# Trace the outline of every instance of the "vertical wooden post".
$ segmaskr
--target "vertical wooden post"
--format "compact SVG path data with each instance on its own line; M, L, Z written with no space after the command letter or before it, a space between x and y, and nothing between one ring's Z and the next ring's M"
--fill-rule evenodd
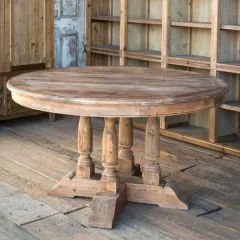
M156 117L150 117L152 118L148 118L146 129L145 144L145 160L143 172L143 182L148 185L160 185L161 173L160 167L158 162L160 157L160 133L159 125L158 121Z
M144 45L145 50L148 50L149 48L149 26L147 23L145 26L145 39L144 44L145 46ZM148 19L150 18L150 0L145 0L145 18Z
M127 45L127 38L128 20L128 0L120 0L120 54L120 66L122 66L126 65L126 60L125 56Z
M168 47L169 35L169 0L163 0L162 17L162 40L161 51L162 59L161 68L167 68ZM160 117L161 130L162 129L166 129L167 127L167 119L164 115L163 117Z
M86 65L91 65L91 53L89 51L90 48L92 43L92 38L91 34L92 28L91 18L92 12L92 0L86 0L86 9L85 26L86 31L85 38L85 45L87 50L86 57Z
M105 118L105 127L104 129L102 146L103 152L103 164L104 170L102 175L101 184L101 191L104 192L108 192L117 193L119 188L119 185L117 177L116 169L118 162L118 140L116 131L114 118Z
M5 72L10 72L11 70L11 62L10 58L11 52L11 48L12 48L10 43L12 42L11 39L12 36L11 31L11 3L12 5L11 1L4 1L4 34L3 32L4 38L4 58L5 58L4 62L5 68Z
M217 138L216 136L217 136L216 132L217 132L216 126L217 118L217 114L218 108L216 107L209 109L209 125L208 123L209 131L209 142L214 143L215 143Z
M120 148L119 159L118 170L121 172L131 172L133 168L133 155L131 150L133 139L133 127L132 120L128 118L126 119L120 118L119 131ZM120 0L120 66L125 66L126 64L126 59L125 55L127 48L127 41L128 19L128 0Z
M219 18L219 8L220 10L219 4L219 0L212 0L212 21L211 40L211 70L210 72L212 76L217 76L216 63L217 65L218 57L218 44L220 27ZM214 109L210 109L209 116L209 141L213 143L215 143L217 138L217 114L218 110L217 107Z
M236 97L237 101L240 101L240 75L237 75L236 90ZM238 30L237 35L237 60L239 63L240 59L240 33ZM236 133L239 134L240 128L240 114L238 111L236 114ZM240 3L239 1L238 8L240 7Z
M163 68L167 68L167 64L168 50L169 44L168 46L169 36L169 4L169 0L163 0L162 18L162 43L161 48L162 58L162 62L161 67Z
M108 25L108 45L112 45L112 41L113 27L113 22L109 22ZM108 0L108 14L109 16L113 16L113 0ZM108 58L108 66L111 66L112 64L112 56L109 55Z
M188 28L188 54L191 55L192 53L192 28ZM192 0L188 0L188 21L191 22L192 22Z
M46 1L46 5L47 4L45 7L46 11L46 16L47 30L46 34L48 35L46 38L46 44L45 53L47 57L46 58L47 62L46 63L46 67L48 68L52 68L54 64L54 1Z
M49 113L49 119L51 122L55 122L56 120L56 114L54 113Z
M76 172L76 176L78 177L85 178L89 179L94 173L94 165L91 157L93 140L93 135L92 131L91 118L89 117L80 117L78 135L78 150L80 155L77 166Z
M119 128L119 154L118 171L121 173L126 173L128 174L132 172L134 167L134 158L132 149L133 143L133 126L132 119L128 118L122 118L120 119Z
M219 5L219 0L212 0L212 21L211 40L211 74L212 76L216 76L217 75L216 66L218 59L218 47L219 39L220 25L219 20L220 22L219 15L220 8Z

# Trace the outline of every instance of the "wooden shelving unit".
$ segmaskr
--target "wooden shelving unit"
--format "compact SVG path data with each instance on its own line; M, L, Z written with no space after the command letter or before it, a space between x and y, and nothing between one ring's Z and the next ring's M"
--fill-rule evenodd
M125 57L131 59L143 60L146 61L157 62L161 63L161 53L160 51L148 50L140 50L136 51L128 51L125 53Z
M178 139L205 147L234 154L240 156L240 144L234 144L233 135L238 143L239 125L240 93L240 0L121 0L87 0L87 32L86 39L88 64L95 65L124 65L145 66L157 68L172 68L184 70L201 72L221 77L229 85L230 91L226 96L223 104L211 110L182 116L170 117L161 117L160 122L162 135ZM141 127L145 126L136 122L135 126ZM231 135L231 141L227 142L230 138L226 137Z
M231 25L233 24L230 25L226 24L222 24L221 26L221 30L237 31L240 31L240 25Z
M92 22L96 21L109 22L120 22L120 17L114 16L92 16L91 18Z
M236 112L240 112L240 101L234 101L230 102L227 102L220 105L220 108L227 110Z
M133 19L128 19L128 23L136 24L140 24L155 25L161 25L162 23L160 19L152 19L136 18L131 18ZM91 18L92 22L96 21L109 22L120 22L120 17L114 16L92 16Z
M112 56L119 56L119 46L111 45L99 45L95 46L91 46L89 49L89 51L93 53L105 55Z
M213 28L212 27L211 23L203 22L192 22L188 21L190 22L180 21L172 21L171 24L171 26L180 27L195 28L209 29Z
M209 57L193 55L178 55L174 57L168 57L167 59L167 63L170 64L174 65L190 67L204 69L210 69L210 59Z
M141 18L129 18L128 21L128 23L135 24L139 24L154 25L162 25L162 23L161 19L149 19L145 18L147 19Z

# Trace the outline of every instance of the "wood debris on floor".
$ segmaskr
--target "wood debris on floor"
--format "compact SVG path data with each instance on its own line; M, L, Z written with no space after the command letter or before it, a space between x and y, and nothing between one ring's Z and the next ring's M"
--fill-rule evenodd
M161 153L161 165L164 178L174 180L181 190L185 192L191 200L189 211L182 211L159 208L159 206L128 203L114 230L103 230L88 227L88 217L91 203L90 199L82 198L69 199L65 198L56 198L47 196L47 191L70 170L74 169L78 156L76 145L77 141L77 135L78 117L59 116L57 122L49 122L47 117L43 115L0 123L0 240L16 239L27 240L39 239L44 240L69 240L100 240L111 239L115 240L132 239L145 239L184 240L231 239L236 240L240 239L240 158L208 150L166 138L162 138ZM93 119L94 133L94 148L92 156L96 162L96 166L101 170L101 139L103 123L102 119ZM136 162L141 162L144 158L144 131L135 130L134 149Z

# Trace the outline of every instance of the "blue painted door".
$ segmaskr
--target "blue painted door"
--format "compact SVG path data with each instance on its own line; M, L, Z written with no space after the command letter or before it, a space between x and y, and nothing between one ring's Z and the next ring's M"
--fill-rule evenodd
M85 18L84 16L85 12L84 0L55 0L55 67L66 68L64 67L79 66L84 66L84 42L85 22L84 24Z

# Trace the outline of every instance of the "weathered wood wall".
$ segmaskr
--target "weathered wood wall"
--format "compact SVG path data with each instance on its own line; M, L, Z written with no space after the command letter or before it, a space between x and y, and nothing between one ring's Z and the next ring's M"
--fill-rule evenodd
M16 1L12 0L1 0L0 3L0 120L13 118L37 113L18 105L13 101L9 92L6 87L6 83L9 78L27 71L41 69L53 66L53 26L54 20L53 15L54 11L54 0L20 0Z
M223 78L229 84L230 90L226 96L224 104L215 109L185 116L161 118L161 128L169 135L174 136L173 132L168 132L170 127L177 124L188 124L189 128L201 130L208 135L204 140L209 147L223 137L233 135L237 136L239 132L239 127L240 95L239 81L240 67L240 0L234 0L130 0L87 0L86 23L86 40L88 60L88 64L95 65L132 65L162 68L168 67L185 70L202 72ZM200 143L196 137L190 141Z

